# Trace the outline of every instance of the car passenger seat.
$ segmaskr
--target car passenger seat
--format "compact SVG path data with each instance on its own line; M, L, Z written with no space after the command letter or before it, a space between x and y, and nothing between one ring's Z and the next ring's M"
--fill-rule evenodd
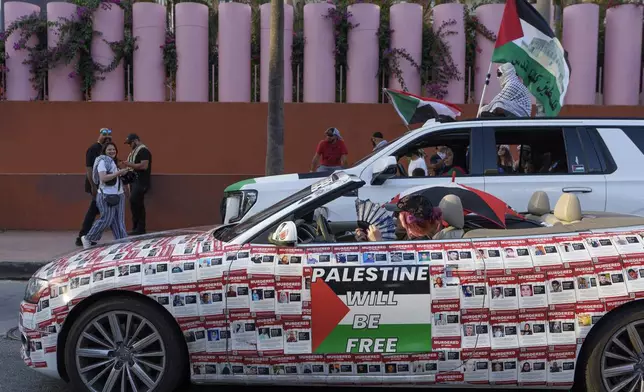
M555 220L554 216L551 212L550 203L549 198L547 193L543 191L537 191L532 194L527 207L527 214L525 214L525 217L532 220L543 222L551 221Z
M461 239L464 234L464 213L461 200L457 195L445 195L438 205L442 212L442 218L449 226L444 228L433 236L433 240L456 239Z
M580 202L577 196L571 193L564 193L558 200L554 210L554 219L559 222L565 225L580 222L582 218L582 212ZM546 223L550 223L547 220Z

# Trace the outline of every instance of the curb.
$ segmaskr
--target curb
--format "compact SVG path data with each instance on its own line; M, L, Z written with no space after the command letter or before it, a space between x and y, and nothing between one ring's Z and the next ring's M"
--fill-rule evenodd
M16 280L28 280L40 268L49 262L44 261L0 261L0 280L7 280L11 279Z

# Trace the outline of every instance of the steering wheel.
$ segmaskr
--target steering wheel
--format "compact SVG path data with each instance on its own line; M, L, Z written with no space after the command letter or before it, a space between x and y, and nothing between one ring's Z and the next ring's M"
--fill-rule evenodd
M336 242L335 236L333 234L327 219L321 214L318 214L316 220L317 226L317 230L320 234L325 242Z
M302 219L295 221L297 230L298 242L302 244L308 244L314 242L316 236L316 230L313 226L308 224Z

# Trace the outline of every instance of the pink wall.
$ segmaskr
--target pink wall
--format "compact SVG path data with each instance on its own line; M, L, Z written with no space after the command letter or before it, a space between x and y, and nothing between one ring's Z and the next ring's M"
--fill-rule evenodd
M451 31L457 33L444 36L444 41L449 45L454 63L461 77L460 80L451 80L447 87L447 95L443 98L450 102L458 104L465 102L465 79L467 76L465 66L465 42L464 19L464 5L456 3L440 4L433 8L433 15L434 19L433 26L434 31L437 31L443 23L451 20L455 20L455 25L447 26L442 30L445 32Z
M175 8L175 25L178 65L176 81L176 100L186 102L207 102L209 98L209 88L208 39L208 7L202 4L185 2L177 4Z
M78 56L76 60L67 65L61 64L54 68L48 71L48 101L80 101L84 98L81 90L80 77L74 75L78 59ZM47 4L47 19L51 22L57 22L61 17L69 19L76 18L76 12L77 6L73 4L64 2L51 2ZM56 46L59 40L59 36L55 27L49 27L47 35L48 44L51 49Z
M218 30L219 38L219 91L218 102L251 102L251 66L250 62L251 40L251 8L249 4L235 3L219 3L219 25Z
M22 62L28 58L28 52L26 49L14 50L13 46L19 39L19 32L17 31L6 39L5 52L8 57L6 61L6 66L8 70L6 84L6 94L7 100L14 101L29 101L38 97L38 93L33 87L29 79L31 79L30 66ZM6 2L4 5L4 19L5 29L20 17L29 15L35 12L40 12L40 7L30 4L22 2ZM37 44L37 38L33 35L27 43L28 47Z
M260 74L260 98L261 102L268 102L268 97L269 64L270 58L270 27L271 5L270 3L260 5L261 19L261 25ZM292 102L293 88L292 90L293 81L293 77L291 65L291 60L293 36L293 6L285 3L284 8L284 102Z
M380 23L380 7L374 4L363 3L350 5L347 10L352 14L350 22L357 26L350 30L348 36L349 49L347 56L348 70L347 68L346 99L347 103L377 103L381 81L378 79L379 57L379 42L376 34Z
M335 64L335 57L334 52L335 46L333 22L325 17L330 9L335 7L331 4L323 3L313 3L304 5L304 34L306 42L304 49L304 81L303 102L335 102L336 93Z
M630 4L613 7L607 10L606 17L605 49L604 64L604 105L639 105L639 81L641 73L642 21L642 7Z
M488 69L494 48L495 42L489 40L482 35L477 33L476 41L478 49L475 58L475 67L473 76L474 92L474 100L476 104L480 102ZM496 35L499 29L505 4L489 4L480 6L476 9L475 13L480 23ZM497 64L493 64L491 74L490 84L488 85L484 99L484 103L489 103L492 99L500 90L500 86L496 76Z
M93 19L93 29L103 34L93 38L91 47L93 60L97 63L106 66L110 64L114 58L114 53L106 41L110 42L121 41L124 37L124 10L112 3L108 8L100 7L94 12ZM125 100L125 82L123 60L117 68L108 73L100 74L105 79L97 81L91 92L91 101L121 101Z
M391 49L405 49L418 65L422 68L421 60L422 44L422 15L423 11L421 5L412 3L400 3L393 5L390 9L390 27L394 30L391 39ZM421 95L421 83L419 71L414 67L405 59L399 59L400 68L402 72L403 79L409 92L416 95ZM395 77L391 74L389 84L390 88L399 89L403 88Z
M563 17L564 24L563 35L563 46L568 52L568 57L571 69L570 81L565 99L565 104L595 105L598 46L599 8L597 4L586 3L573 5L564 8Z
M133 92L135 101L141 101L160 102L165 101L166 96L165 85L165 70L163 62L163 53L160 47L165 44L166 18L166 10L164 5L152 3L134 3L133 8L133 34L137 39L138 49L133 52Z

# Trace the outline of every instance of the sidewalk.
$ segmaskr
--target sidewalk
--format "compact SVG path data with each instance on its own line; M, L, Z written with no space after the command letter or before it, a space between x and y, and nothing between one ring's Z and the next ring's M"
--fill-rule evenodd
M0 231L0 279L27 279L42 266L58 256L74 250L82 250L82 247L75 247L75 240L78 232L60 231L47 232L43 231ZM102 235L101 242L107 242L113 239L111 232L107 231Z

